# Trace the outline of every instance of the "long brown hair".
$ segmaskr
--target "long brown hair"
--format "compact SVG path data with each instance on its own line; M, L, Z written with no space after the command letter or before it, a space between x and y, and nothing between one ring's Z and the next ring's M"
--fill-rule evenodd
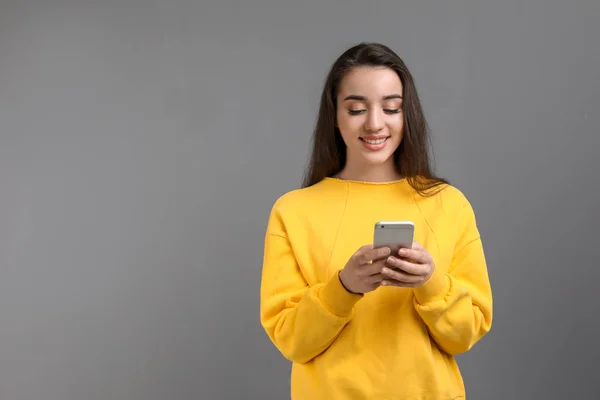
M398 75L403 85L403 104L404 126L403 139L394 154L394 160L399 172L420 195L429 195L433 189L449 182L433 174L430 160L428 127L413 78L403 60L391 49L379 43L361 43L346 50L333 64L328 74L322 91L318 115L312 139L312 150L309 164L306 169L302 187L312 186L325 178L339 173L346 164L346 146L336 125L336 112L338 88L343 76L355 66L383 66L393 69Z

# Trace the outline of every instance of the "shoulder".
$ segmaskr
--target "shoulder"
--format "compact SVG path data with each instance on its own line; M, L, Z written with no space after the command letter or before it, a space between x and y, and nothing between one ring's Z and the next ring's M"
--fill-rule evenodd
M294 189L284 193L275 199L273 206L273 211L286 213L288 211L292 209L296 209L304 205L308 202L314 201L316 191L314 187L309 187L307 188Z
M416 202L423 216L431 227L435 230L438 237L455 238L449 240L457 240L461 242L469 242L479 237L479 231L477 225L477 219L470 201L462 190L450 184L445 184L436 190L435 194L426 197L420 196L415 192L415 196Z
M465 207L471 206L469 200L463 191L455 186L451 185L447 185L439 194L442 202L449 211L461 210Z
M337 210L343 209L347 196L347 190L344 185L333 185L329 182L323 182L323 181L309 187L291 190L279 196L273 203L270 214L270 221L269 225L274 229L285 226L290 227L316 220L326 217Z
M334 203L346 197L346 190L328 185L323 181L308 187L292 190L283 194L276 199L273 205L273 212L284 213L292 212L296 213L302 210L315 210L323 207L323 202L326 201Z
M447 214L452 215L459 213L466 208L470 208L470 202L466 195L458 188L450 184L442 184L431 194L427 196L422 196L415 192L414 195L415 201L419 206L427 208L432 208Z

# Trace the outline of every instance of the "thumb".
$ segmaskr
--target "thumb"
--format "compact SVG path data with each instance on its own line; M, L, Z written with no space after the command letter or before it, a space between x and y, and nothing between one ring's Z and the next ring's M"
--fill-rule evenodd
M372 249L373 249L373 244L368 244L360 247L354 254L354 256L359 256Z

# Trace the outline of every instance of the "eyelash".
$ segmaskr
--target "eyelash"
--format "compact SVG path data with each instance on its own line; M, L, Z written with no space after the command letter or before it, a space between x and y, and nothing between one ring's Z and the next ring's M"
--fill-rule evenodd
M385 112L388 114L396 114L400 113L401 110L399 108L397 109L384 109L384 113ZM348 113L351 115L358 115L362 113L367 110L348 110Z

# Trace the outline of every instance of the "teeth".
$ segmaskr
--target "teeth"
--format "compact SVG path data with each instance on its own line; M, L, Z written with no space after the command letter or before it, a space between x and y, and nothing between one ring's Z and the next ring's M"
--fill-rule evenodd
M374 145L380 144L386 141L388 139L386 138L375 140L368 140L363 138L362 140L367 143L370 144L376 144Z

